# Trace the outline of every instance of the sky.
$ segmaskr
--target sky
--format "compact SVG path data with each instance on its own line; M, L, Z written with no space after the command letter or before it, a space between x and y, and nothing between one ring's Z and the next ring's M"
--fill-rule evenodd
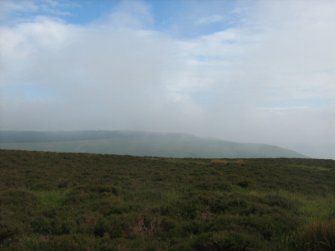
M335 158L335 1L331 0L206 0L137 0L0 0L0 130L135 130L185 133L234 141L270 144L288 148L315 158Z

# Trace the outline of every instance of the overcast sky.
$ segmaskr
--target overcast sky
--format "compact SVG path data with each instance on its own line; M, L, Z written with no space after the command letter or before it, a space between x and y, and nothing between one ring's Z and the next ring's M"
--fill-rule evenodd
M0 0L0 130L57 130L114 129L180 132L235 141L272 144L292 149L313 157L335 158L335 0L300 0L229 1L155 0L151 1L37 0Z

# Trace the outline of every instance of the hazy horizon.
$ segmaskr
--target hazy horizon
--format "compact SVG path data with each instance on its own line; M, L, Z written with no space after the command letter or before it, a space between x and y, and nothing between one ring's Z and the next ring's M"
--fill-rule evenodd
M269 0L241 1L199 1L195 0L173 1L135 1L23 0L0 0L0 130L54 131L99 130L121 130L183 133L232 141L269 144L287 148L315 158L335 158L335 2L330 0L282 1Z

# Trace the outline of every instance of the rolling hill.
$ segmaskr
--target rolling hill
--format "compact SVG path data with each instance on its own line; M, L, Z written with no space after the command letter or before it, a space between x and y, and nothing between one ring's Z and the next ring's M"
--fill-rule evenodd
M277 158L281 157L290 158L305 158L306 156L291 150L271 145L248 143L239 143L217 139L196 137L188 134L164 133L159 133L132 131L73 131L49 132L7 131L0 131L0 149L31 150L41 151L64 152L100 153L109 154L115 154L139 156L181 157L206 158Z

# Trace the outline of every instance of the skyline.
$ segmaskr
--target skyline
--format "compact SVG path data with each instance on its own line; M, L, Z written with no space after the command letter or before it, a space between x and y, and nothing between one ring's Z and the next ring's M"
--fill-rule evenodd
M326 0L315 1L122 1L2 0L0 4L0 130L135 130L189 133L196 135L240 142L252 142L276 145L294 150L315 158L335 158L335 15L335 2Z

